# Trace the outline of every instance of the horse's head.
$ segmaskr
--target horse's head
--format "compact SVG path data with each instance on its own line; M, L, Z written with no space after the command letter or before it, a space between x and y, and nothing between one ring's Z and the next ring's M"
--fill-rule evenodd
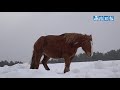
M84 35L84 39L81 45L82 49L84 50L88 57L92 56L93 53L92 48L93 43L92 42L92 35Z
M85 52L87 55L87 56L91 57L89 56L92 56L92 35L84 35L77 33L64 33L66 34L62 34L66 39L66 43L67 43L74 47L79 48L77 47L82 47L82 48Z

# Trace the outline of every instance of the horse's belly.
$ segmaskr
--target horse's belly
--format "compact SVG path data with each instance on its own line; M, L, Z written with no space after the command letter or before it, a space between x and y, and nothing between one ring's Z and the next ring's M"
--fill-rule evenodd
M54 47L54 49L52 48L50 49L46 49L44 50L44 54L48 56L48 57L55 58L62 58L62 56L61 49L59 48L55 49Z

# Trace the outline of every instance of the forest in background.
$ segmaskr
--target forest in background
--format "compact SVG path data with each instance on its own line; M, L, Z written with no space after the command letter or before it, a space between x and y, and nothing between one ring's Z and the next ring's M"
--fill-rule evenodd
M116 50L111 50L105 53L97 52L93 52L93 56L91 57L87 57L85 53L81 53L77 55L73 58L72 62L82 62L91 61L104 60L102 61L109 60L120 60L120 49ZM64 59L60 58L62 59L52 59L47 62L49 63L63 63L64 61Z
M23 64L23 62L19 61L11 61L9 62L6 60L0 62L0 67L2 67L6 65L11 66L17 64Z
M111 50L105 53L97 52L93 52L93 56L91 57L87 57L85 53L81 53L77 55L73 58L72 62L81 62L94 61L101 60L105 61L110 60L120 60L120 49L116 50ZM3 60L5 61L0 61L0 67L3 67L5 65L11 66L17 64L23 64L23 62L19 61L12 61L8 62L7 60ZM52 59L47 62L50 63L52 64L53 63L64 63L64 59L60 58L61 59Z

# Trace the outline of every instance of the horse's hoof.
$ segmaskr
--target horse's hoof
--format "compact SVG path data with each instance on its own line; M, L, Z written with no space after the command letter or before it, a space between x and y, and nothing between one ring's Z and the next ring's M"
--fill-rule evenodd
M46 70L50 70L48 67Z
M64 73L71 71L67 68L67 69L64 70Z
M64 71L64 73L68 72L70 71Z

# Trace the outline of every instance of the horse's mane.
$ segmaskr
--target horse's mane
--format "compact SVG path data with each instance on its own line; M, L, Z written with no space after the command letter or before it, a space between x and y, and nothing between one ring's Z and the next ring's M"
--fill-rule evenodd
M62 36L66 39L66 43L72 43L76 41L76 40L81 38L82 40L82 38L86 40L92 40L92 36L90 35L86 35L85 33L85 35L78 33L66 33L59 35Z
M82 34L74 33L65 33L60 35L62 36L66 39L66 43L71 43L76 41L76 39L78 39L81 35L82 37Z

